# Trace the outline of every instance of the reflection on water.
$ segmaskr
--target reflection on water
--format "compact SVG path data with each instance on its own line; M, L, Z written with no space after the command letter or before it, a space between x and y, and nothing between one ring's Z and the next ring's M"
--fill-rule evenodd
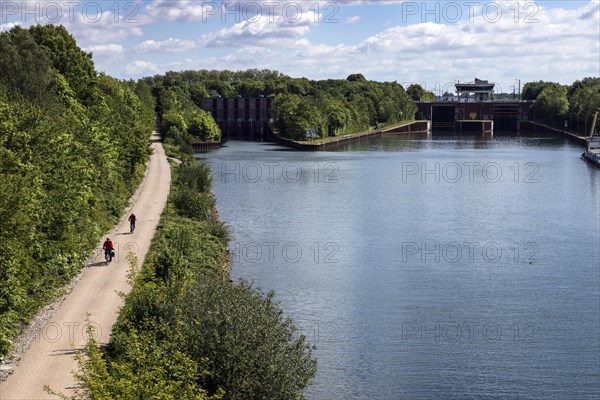
M308 153L284 150L272 144L229 142L226 147L204 156L214 169L214 188L222 218L234 228L232 276L251 281L265 290L275 290L285 312L293 318L308 338L316 344L319 369L314 385L307 390L308 399L485 398L599 398L600 210L599 172L579 159L582 149L560 138L540 135L493 135L388 135L349 144L335 152Z
M430 133L400 134L385 135L381 137L370 137L358 142L349 143L337 150L346 151L376 150L383 151L409 151L413 149L446 148L463 149L481 149L498 148L519 146L520 147L564 147L564 139L556 136L545 136L539 133L501 133L461 134L454 132L440 132Z

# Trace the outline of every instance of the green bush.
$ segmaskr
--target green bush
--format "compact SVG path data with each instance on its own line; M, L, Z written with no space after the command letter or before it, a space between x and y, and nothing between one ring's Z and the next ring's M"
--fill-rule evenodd
M186 134L180 130L177 126L173 125L168 127L165 132L165 140L167 139L171 139L175 145L180 145L185 142L185 138Z
M187 349L187 353L193 359L199 361L208 358L206 366L213 374L204 378L206 388L213 390L220 387L225 390L227 399L235 400L250 399L276 399L281 400L302 398L302 390L310 383L316 372L316 362L311 353L311 346L306 343L304 336L297 336L297 329L289 318L284 317L281 310L273 300L273 293L269 293L266 297L246 284L233 284L215 279L198 282L187 290L181 302L187 305L182 309Z
M190 119L189 124L188 131L191 136L201 141L221 141L221 131L211 114L203 110L199 109L198 110L194 110Z
M174 191L171 199L179 214L191 218L201 221L209 220L212 208L215 206L215 201L213 197L210 193L200 193L192 189L185 187L181 187Z
M162 115L161 125L160 128L161 132L166 133L173 129L177 129L174 132L186 133L188 128L187 124L183 115L180 113L174 111L170 111Z
M175 304L167 298L165 291L155 285L150 284L138 287L131 292L124 307L121 312L118 323L113 330L110 343L108 347L109 353L117 358L126 353L131 341L130 332L131 327L140 330L144 329L149 330L156 330L165 325L172 325L176 319L176 311Z
M187 162L181 165L178 169L177 183L181 185L199 192L207 192L210 190L212 183L212 177L210 167L205 164L200 164L195 160L192 162Z
M165 284L172 274L168 272L170 266L178 259L185 259L189 264L189 268L195 279L200 274L219 271L226 258L226 250L227 242L223 239L212 235L208 227L210 224L178 216L162 217L162 219L145 264L143 277L146 281L150 281L161 278L160 284ZM151 275L146 273L152 271Z
M228 225L221 221L217 220L218 221L211 221L208 225L208 232L212 235L222 240L226 243L230 241L231 237L231 229Z
M89 399L100 400L127 399L165 399L215 400L223 398L223 391L218 389L212 397L199 385L199 381L210 373L203 368L207 360L193 361L180 350L183 338L179 332L166 324L155 329L137 329L131 326L127 326L128 346L119 359L106 359L100 351L98 343L94 338L94 330L88 324L88 340L84 351L77 354L80 371L75 375L82 390L78 390L74 395L68 396L54 392L50 386L45 389L52 394L57 394L64 399L80 400Z

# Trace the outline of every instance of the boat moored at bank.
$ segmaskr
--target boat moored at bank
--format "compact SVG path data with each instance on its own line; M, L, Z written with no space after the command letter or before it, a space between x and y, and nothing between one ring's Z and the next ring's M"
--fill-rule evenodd
M582 155L583 159L590 164L594 165L595 167L600 168L600 135L593 135L589 142L588 141L588 146L586 150Z
M597 110L593 118L592 126L590 132L590 139L588 142L587 149L582 155L583 160L596 167L600 169L600 134L595 133L595 127L597 120L598 112L600 111Z

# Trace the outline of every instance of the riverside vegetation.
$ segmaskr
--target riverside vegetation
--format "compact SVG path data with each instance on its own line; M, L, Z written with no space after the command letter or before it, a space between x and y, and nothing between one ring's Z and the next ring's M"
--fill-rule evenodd
M592 126L593 115L600 106L600 77L589 77L574 82L570 85L562 85L558 83L541 81L535 82L529 82L524 85L522 96L522 100L535 100L533 107L536 118L560 129L564 127L564 123L566 119L568 129L584 135L588 134L587 130Z
M0 255L0 359L10 351L13 339L23 328L28 320L80 271L102 234L115 224L125 208L128 199L141 180L149 153L149 135L154 124L154 100L148 87L134 82L121 82L96 71L90 54L81 50L65 28L47 25L24 29L17 27L0 34Z
M7 354L15 337L29 318L79 272L98 240L120 217L132 192L141 179L149 153L148 138L155 121L155 102L150 87L143 82L122 82L95 71L90 54L81 50L65 28L47 25L24 29L17 27L0 35L0 252L0 354ZM273 293L264 294L247 283L233 284L228 278L226 249L230 230L216 218L209 170L182 154L184 163L176 169L172 195L147 259L122 310L107 349L101 351L91 335L84 354L79 355L82 368L78 375L82 388L74 397L101 399L162 398L299 399L317 370L310 346L273 300ZM209 128L218 136L201 138L218 140L220 133L210 114L195 110L186 123L186 134L205 134Z
M359 73L342 80L311 81L305 78L291 78L271 70L173 72L136 81L119 81L96 71L90 54L81 50L65 28L48 25L24 29L17 27L0 34L0 255L0 358L10 351L13 340L30 318L79 272L101 235L118 221L134 188L141 180L149 153L148 136L158 118L167 152L184 160L182 165L175 168L172 193L144 267L131 275L134 283L106 349L100 350L91 330L85 353L80 355L82 391L74 396L99 399L161 398L298 399L317 371L311 348L274 301L272 292L265 294L246 283L234 284L229 281L226 250L230 232L216 217L209 170L188 155L193 141L220 141L221 133L213 118L199 108L200 99L211 96L274 96L275 124L287 137L302 138L306 129L316 128L320 136L356 132L381 123L391 123L414 118L413 100L431 96L416 85L405 91L400 84L368 81ZM575 116L584 125L600 102L600 79L587 78L568 87L546 82L529 83L524 86L523 98L535 99L538 116L557 125L563 117Z
M148 138L155 121L155 101L150 87L143 81L122 82L95 71L90 54L81 50L65 28L47 25L24 29L17 27L0 35L0 252L0 355L7 354L15 337L31 317L80 271L102 234L118 221L132 192L141 180L149 153ZM72 397L102 399L163 398L202 399L298 399L317 371L311 347L282 312L270 293L265 294L247 283L230 283L227 267L229 229L216 218L209 170L189 156L180 155L184 162L174 173L174 187L145 265L135 277L133 290L126 300L106 350L100 350L91 330L85 353L78 355L82 368L77 376L82 388ZM186 122L186 135L202 135L201 140L219 140L220 133L210 114L194 109ZM173 143L171 152L178 151Z
M380 124L388 124L414 119L416 108L413 102L413 96L424 96L428 92L417 93L420 86L412 85L408 94L398 82L381 82L369 81L361 74L352 74L345 79L311 80L304 78L292 78L276 71L251 69L246 71L194 71L172 72L145 78L144 82L151 87L157 101L157 115L161 122L162 131L166 137L180 144L192 140L218 140L220 136L210 122L204 122L204 112L199 109L202 98L218 96L225 97L273 97L274 125L283 136L297 140L305 139L306 129L315 129L319 136L338 135L363 131ZM198 122L209 129L198 130Z
M148 398L167 399L298 399L303 397L301 390L309 384L316 371L316 362L311 354L312 348L274 301L272 293L264 294L247 283L234 284L229 280L227 245L230 233L228 228L216 218L214 198L210 192L211 184L210 169L189 156L183 155L184 163L174 170L173 184L168 206L163 214L145 264L138 274L135 270L135 261L131 259L135 285L126 300L105 353L100 351L91 331L85 353L79 356L81 370L77 376L83 390L69 398L116 399Z
M351 74L346 79L310 80L306 78L292 78L276 71L251 69L244 71L211 71L207 70L175 72L144 78L143 82L152 90L157 102L157 116L161 122L162 131L166 138L191 153L188 143L196 141L220 141L219 129L208 114L200 109L201 100L208 97L256 97L261 96L273 98L273 126L282 136L296 140L305 140L306 129L315 129L319 137L343 135L368 130L383 124L387 125L414 119L416 107L413 101L434 101L435 96L417 84L411 84L405 89L396 82L381 82L369 81L361 74ZM535 101L533 108L536 118L560 128L567 118L572 129L581 133L591 125L592 116L600 104L600 78L588 77L568 85L542 81L525 83L521 99Z

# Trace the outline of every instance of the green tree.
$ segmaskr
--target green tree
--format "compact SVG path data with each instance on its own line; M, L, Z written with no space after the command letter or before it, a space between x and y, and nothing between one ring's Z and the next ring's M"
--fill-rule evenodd
M369 81L361 74L354 74L345 79L315 81L304 78L291 78L275 71L250 69L245 71L186 71L179 73L171 72L164 76L147 77L143 80L153 86L153 92L157 98L157 110L159 119L163 119L167 113L174 112L181 114L189 124L203 98L209 95L228 97L236 94L244 97L271 96L276 97L274 109L276 125L282 134L299 139L305 137L306 129L316 129L320 135L348 133L364 130L379 123L392 123L413 118L416 111L416 107L401 85L396 82L379 82ZM161 131L174 138L184 137L186 133L179 124L177 132L165 128ZM428 92L422 92L421 99L433 99L433 94Z
M257 97L265 92L265 84L262 80L256 79L249 79L240 81L236 85L236 89L237 93L243 97Z
M340 130L345 127L350 117L349 113L345 106L339 101L331 101L327 106L326 111L326 115L328 124L334 132Z
M188 125L188 131L191 136L202 141L221 141L221 130L210 113L200 109L194 111Z
M17 26L13 29L0 35L0 85L10 92L11 96L22 96L34 103L47 107L51 106L56 101L57 81L57 76L49 56L36 42L30 32Z
M305 98L291 94L283 94L276 97L274 107L278 126L284 135L295 140L306 140L306 129L317 129L323 125L322 117L318 109Z
M46 51L53 63L54 67L59 73L63 75L75 93L78 99L85 104L91 104L95 83L96 74L91 53L86 53L78 47L76 41L68 32L64 26L43 25L36 25L28 29L40 47Z
M187 134L188 126L183 115L179 113L174 111L170 111L162 116L161 127L161 132L166 132L172 127L176 127L178 131L184 133L182 134Z
M316 372L316 363L311 353L312 347L306 343L304 335L297 335L297 329L289 318L284 317L281 310L273 299L273 292L265 296L245 284L234 285L220 280L201 280L187 290L182 301L187 305L183 311L183 318L187 341L187 352L193 360L208 359L206 367L213 374L205 376L205 387L210 391L216 388L224 388L228 399L234 400L251 399L297 399L302 397L302 389L309 385Z
M200 104L202 99L209 97L209 92L206 87L203 83L198 81L195 81L189 85L189 92L192 100L198 107Z
M231 97L235 95L235 89L229 80L210 79L210 80L205 81L205 84L210 96L214 96Z
M435 95L431 92L426 91L421 85L417 84L410 84L406 91L411 98L415 101L432 101L435 99Z
M0 35L0 250L4 255L0 262L0 358L10 349L10 341L29 318L81 269L85 260L102 233L121 215L127 200L141 178L148 153L148 137L154 118L152 110L145 106L133 90L132 84L97 74L87 54L80 49L63 27L39 26L27 30L17 27Z
M568 113L571 117L574 126L570 128L575 128L578 132L586 135L589 133L588 128L591 127L594 113L600 108L600 78L594 78L590 77L573 83L569 88L567 94L569 102L569 109Z
M559 86L559 83L540 81L535 82L527 82L523 87L521 98L524 100L536 100L545 88L552 86Z
M152 93L151 87L147 83L142 80L138 80L135 84L134 91L137 96L148 111L150 112L153 119L155 118L156 100Z
M352 74L348 76L346 80L350 82L367 82L367 80L364 76L363 74L358 73L356 74Z
M541 93L537 97L536 101L533 106L538 116L550 124L560 125L563 119L567 114L569 107L567 96L567 87L555 85L550 85L543 89Z

